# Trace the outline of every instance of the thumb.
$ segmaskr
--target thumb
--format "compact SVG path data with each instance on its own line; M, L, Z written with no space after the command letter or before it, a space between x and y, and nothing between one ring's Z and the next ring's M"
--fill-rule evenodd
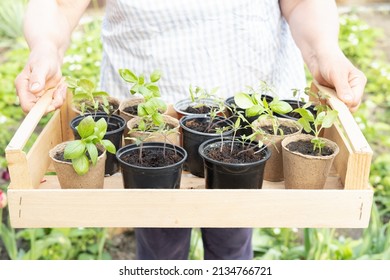
M354 94L351 87L349 83L348 75L337 75L333 83L339 99L345 103L348 107L352 106L354 102Z
M29 80L29 90L33 93L37 93L41 91L45 88L46 79L48 71L49 70L45 68L47 67L41 67L37 66L39 67L34 67L32 68Z

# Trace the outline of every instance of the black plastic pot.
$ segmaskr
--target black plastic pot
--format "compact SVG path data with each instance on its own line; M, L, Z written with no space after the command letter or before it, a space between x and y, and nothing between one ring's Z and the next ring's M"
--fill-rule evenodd
M182 129L182 144L183 148L187 151L188 155L186 162L186 167L189 172L194 175L203 178L204 176L204 166L202 158L200 156L198 151L200 144L207 140L221 137L221 135L217 133L209 133L199 132L195 130L191 129L186 126L186 122L191 120L196 119L202 122L208 122L211 118L207 116L192 115L186 116L180 119L180 125ZM221 117L216 117L215 120L217 121L221 121L222 126L228 126L232 127L233 123L229 120ZM221 134L225 137L232 135L233 131L232 129Z
M248 135L247 136L252 134L252 129L250 128L245 128L246 124L242 124L243 126L243 128L239 129L237 133L238 136L244 135ZM233 108L233 105L235 105L234 96L227 98L224 103L226 107L231 108ZM247 119L249 123L251 123L257 119L258 117L259 116L247 117L245 115L245 109L237 108L237 111L241 112L246 118ZM261 98L262 100L265 96L267 102L269 103L273 101L273 97L268 95L262 95ZM233 123L236 121L237 117L233 117L231 120L233 121ZM231 116L231 110L226 110L230 116Z
M125 146L118 150L116 156L120 164L122 171L122 176L125 189L175 189L180 188L181 175L184 162L187 157L186 151L181 147L159 142L148 142L143 144L143 149L163 149L165 144L165 148L171 150L176 150L177 153L182 156L182 159L177 163L163 167L142 167L130 164L125 161L121 158L135 150L139 150L141 148L135 144Z
M262 159L256 162L246 163L226 163L214 160L209 157L208 154L209 149L213 147L220 147L221 143L221 139L211 139L201 144L199 148L199 155L203 158L205 167L205 179L206 189L262 189L263 177L265 165L271 154L268 148L264 146L263 155L264 155ZM227 140L223 143L231 143L231 140ZM256 145L253 142L252 145Z
M274 114L277 116L283 118L285 118L297 121L301 116L298 113L292 112L285 114ZM291 105L292 108L295 109L303 107L305 104L305 102L299 101L298 103L298 100L281 100ZM308 110L315 116L316 116L317 112L314 105L310 105L307 109ZM307 134L303 129L302 132L302 133Z
M96 114L90 114L94 119L96 121L102 118L106 120L108 126L106 134L103 138L109 140L113 143L117 150L121 148L122 144L122 138L124 129L126 125L126 121L121 117L117 115L113 115L109 116L104 113L98 113ZM107 152L107 157L105 165L105 175L112 175L119 171L119 164L117 160L115 155ZM77 132L76 128L83 118L88 115L83 116L79 116L73 119L70 124L71 128L72 128L75 139L81 139Z

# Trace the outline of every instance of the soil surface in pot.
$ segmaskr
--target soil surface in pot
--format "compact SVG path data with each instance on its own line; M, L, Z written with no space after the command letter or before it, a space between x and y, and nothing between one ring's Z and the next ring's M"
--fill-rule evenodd
M138 109L137 111L138 105L132 105L134 106L130 106L123 109L123 111L127 113L133 115L137 115L138 113Z
M211 109L215 109L213 107L202 105L204 106L197 107L199 106L189 106L185 109L182 111L192 114L206 114L210 113Z
M235 143L233 147L233 151L231 152L231 143L226 143L223 147L217 146L212 147L207 149L207 155L211 158L217 161L227 163L248 163L255 162L261 160L265 156L265 152L263 151L255 153L256 146L248 149L244 148L241 143Z
M175 126L171 124L167 123L165 123L164 130L170 130L175 128ZM148 128L147 132L154 132L159 130L161 128L157 127L154 127L149 129ZM136 124L135 123L134 128L138 128L138 125Z
M64 151L57 151L55 155L54 156L55 159L63 162L67 162L71 163L72 161L69 159L65 159L64 156ZM98 149L98 156L100 156L103 152ZM86 154L89 160L90 160L90 155L89 157L88 151Z
M121 157L122 160L130 164L143 167L162 167L174 164L182 160L182 156L180 154L176 153L172 150L166 149L164 154L164 149L163 148L159 149L142 149L142 161L140 161L139 154L139 149L131 151Z
M110 107L110 111L115 112L119 109L119 105L115 103L109 103ZM105 113L104 108L103 110L103 105L99 103L99 105L97 111L97 112L101 113ZM86 102L86 108L93 108L93 106L90 102ZM77 109L80 110L80 108L78 105Z
M299 129L296 127L292 127L286 126L281 124L279 127L283 132L283 135L287 135L292 134L298 131ZM273 135L274 133L273 126L269 125L265 126L261 126L261 129L265 131L268 135L269 134ZM278 135L280 135L280 131L278 129Z
M306 155L316 156L320 156L320 155L317 149L315 152L313 151L314 147L314 144L309 141L306 141L300 140L298 141L289 143L286 147L291 151L300 153ZM331 148L324 146L321 151L321 156L328 156L333 154L334 152Z
M187 127L198 132L211 133L216 133L216 129L218 128L222 128L224 123L223 121L221 122L218 120L214 121L214 125L210 125L210 120L208 119L192 119L187 121L183 124Z

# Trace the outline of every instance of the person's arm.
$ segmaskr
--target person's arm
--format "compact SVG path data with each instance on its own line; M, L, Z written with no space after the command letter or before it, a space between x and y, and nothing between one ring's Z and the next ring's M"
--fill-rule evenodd
M366 82L366 76L359 70L348 60L338 46L339 22L337 7L334 1L326 0L280 0L280 7L283 15L289 24L293 37L303 56L304 60L314 79L324 86L330 86L335 88L340 99L353 111L357 109L360 103Z
M51 111L59 107L63 104L66 94L66 84L58 85L62 77L61 68L64 54L70 42L71 34L73 30L77 25L90 0L31 0L28 5L25 16L24 23L24 31L25 37L30 49L30 53L28 61L22 72L18 76L15 81L16 88L22 109L27 112L33 107L39 97L37 96L42 90L58 86L53 96L53 100L47 111Z

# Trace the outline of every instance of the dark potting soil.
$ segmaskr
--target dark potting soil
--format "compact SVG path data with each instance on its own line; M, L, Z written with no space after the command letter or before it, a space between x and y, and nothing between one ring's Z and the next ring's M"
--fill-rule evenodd
M294 133L298 131L299 129L295 127L291 127L283 125L280 125L279 128L280 129L283 131L283 135L289 135ZM274 134L273 126L272 125L268 125L266 126L262 126L261 129L265 131L268 134ZM278 130L277 132L279 136L280 131Z
M167 123L165 123L164 130L171 130L175 128L175 126L171 124ZM149 132L157 131L161 128L157 127L152 127L154 128L149 128L148 131ZM135 126L134 124L134 128L138 128L138 127L137 123Z
M119 105L115 103L114 104L110 103L109 104L109 109L111 112L115 112L119 109ZM106 113L105 112L103 108L103 105L99 103L99 105L97 111L98 112ZM86 108L93 108L93 106L90 102L86 102ZM79 110L80 110L80 108L76 108Z
M207 150L207 155L214 160L226 163L248 163L255 162L261 160L265 156L265 152L263 151L255 153L256 148L250 148L247 146L243 147L242 144L237 143L233 145L233 150L231 153L231 143L225 143L221 150L220 146L214 146Z
M139 150L133 150L126 154L121 157L122 160L130 164L143 167L162 167L175 164L181 160L182 156L174 151L166 149L164 154L164 148L159 148L157 149L142 149L142 161L140 161Z
M64 156L64 151L57 151L55 155L54 154L54 158L60 161L67 162L71 163L71 160L69 159L65 159ZM103 152L99 150L98 151L98 156L100 156ZM90 158L88 152L87 151L87 156L89 160Z
M224 126L224 122L219 122L219 120L215 120L213 124L210 125L210 119L192 119L187 121L183 124L187 127L191 129L199 132L210 133L216 133L216 129L218 128L222 128Z
M291 151L296 152L298 152L305 155L318 156L319 156L319 152L318 150L314 151L313 152L314 144L309 141L306 141L300 140L298 141L289 143L286 147ZM324 146L321 151L321 156L328 156L333 154L334 152L331 148Z
M138 105L133 105L135 106L131 106L124 108L124 110L123 111L129 114L134 115L136 115L134 116L138 115L138 110L137 112Z
M202 105L204 106L197 107L189 106L183 111L192 114L206 114L210 113L210 112L213 107Z

